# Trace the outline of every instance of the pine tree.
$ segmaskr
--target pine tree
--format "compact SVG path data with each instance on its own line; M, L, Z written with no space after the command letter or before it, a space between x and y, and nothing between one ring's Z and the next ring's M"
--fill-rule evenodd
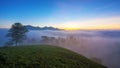
M22 41L26 39L26 37L25 33L29 31L24 27L26 26L24 26L20 23L14 23L10 29L9 28L9 33L5 36L10 37L10 40L9 41L17 46L18 44L22 42Z

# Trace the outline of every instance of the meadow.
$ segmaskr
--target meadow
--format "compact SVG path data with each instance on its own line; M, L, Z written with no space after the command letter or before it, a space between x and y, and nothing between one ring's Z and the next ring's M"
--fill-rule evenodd
M30 46L22 46L6 47L1 47L0 50L0 67L3 68L29 68L27 67L32 68L108 68L102 65L92 61L85 57L72 51L59 47L47 45L32 45Z

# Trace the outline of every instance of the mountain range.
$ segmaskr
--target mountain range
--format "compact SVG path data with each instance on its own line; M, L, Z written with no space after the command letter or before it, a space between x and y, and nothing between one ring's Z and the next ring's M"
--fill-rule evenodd
M53 27L49 26L51 27L45 26L45 27L33 26L29 25L25 25L25 27L29 30L63 30L58 28Z

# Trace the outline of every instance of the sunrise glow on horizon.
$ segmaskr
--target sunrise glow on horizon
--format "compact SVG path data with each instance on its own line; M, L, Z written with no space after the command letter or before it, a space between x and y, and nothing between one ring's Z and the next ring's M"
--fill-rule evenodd
M40 26L38 27L50 26L62 29L69 30L74 30L85 29L89 30L94 29L108 29L120 30L120 11L119 7L120 5L120 1L116 0L84 0L86 1L82 0L17 0L0 0L0 28L10 28L11 25L16 22L20 22L25 25Z

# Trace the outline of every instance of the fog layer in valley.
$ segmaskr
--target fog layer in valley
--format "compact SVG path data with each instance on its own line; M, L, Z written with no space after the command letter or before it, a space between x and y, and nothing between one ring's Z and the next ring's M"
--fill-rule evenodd
M26 45L30 44L28 45L37 44L51 44L57 46L63 47L74 51L87 57L97 62L107 66L107 67L112 68L120 68L120 64L119 66L120 61L119 56L120 58L120 31L110 30L104 31L106 30L102 31L94 31L96 30L92 31L61 31L53 30L55 31L49 30L45 30L37 31L33 30L32 32L32 30L27 33L27 39L22 43L19 45ZM5 29L1 29L0 32L0 44L2 47L7 40L9 39L4 36L7 34L7 30Z

